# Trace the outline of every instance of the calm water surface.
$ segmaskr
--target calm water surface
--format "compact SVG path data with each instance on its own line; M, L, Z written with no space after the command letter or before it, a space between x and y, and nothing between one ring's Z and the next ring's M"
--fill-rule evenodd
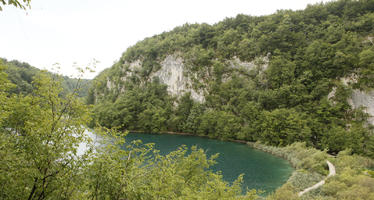
M190 147L194 145L205 150L208 156L219 153L219 157L215 160L219 162L211 168L215 171L221 171L223 175L224 180L232 182L241 174L244 174L243 185L242 183L243 188L256 189L266 191L265 193L271 192L285 183L293 171L293 169L287 161L264 152L251 148L247 145L232 142L222 141L193 136L172 135L162 134L152 134L132 133L126 136L126 142L140 139L145 143L154 143L156 149L160 150L160 154L165 155L172 151L176 150L179 146L184 145Z

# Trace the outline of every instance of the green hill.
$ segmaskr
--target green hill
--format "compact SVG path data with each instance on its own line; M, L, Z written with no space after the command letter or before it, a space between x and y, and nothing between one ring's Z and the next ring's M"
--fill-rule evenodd
M38 74L41 70L28 64L29 63L22 62L15 60L9 61L0 58L0 60L5 67L5 71L8 75L8 79L17 86L10 90L11 93L21 94L30 94L33 90L32 81L34 80L34 76ZM72 93L76 88L80 88L78 91L78 97L86 97L88 94L88 90L90 87L90 80L86 79L82 79L70 78L66 76L61 76L61 83L65 93Z
M370 96L374 81L374 47L373 43L374 29L374 0L341 0L332 2L312 5L301 11L281 10L274 14L260 17L243 15L226 19L214 25L202 24L186 24L175 29L146 39L127 49L117 63L96 77L88 98L89 103L95 104L96 118L100 124L109 127L119 127L123 129L150 132L186 132L215 138L260 141L266 144L283 146L297 142L305 142L310 146L321 149L327 149L331 155L348 148L359 154L374 157L374 145L373 126L368 124L369 116L359 104L355 104L352 94L361 90L363 94Z

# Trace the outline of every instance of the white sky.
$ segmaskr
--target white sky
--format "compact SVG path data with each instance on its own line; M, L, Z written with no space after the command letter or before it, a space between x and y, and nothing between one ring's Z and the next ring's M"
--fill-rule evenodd
M88 78L93 78L96 74L112 65L128 47L145 38L167 31L186 23L206 23L213 24L222 20L227 17L234 17L238 14L259 15L265 15L273 13L280 9L303 9L309 4L319 3L323 0L156 0L51 0L31 0L31 9L26 11L8 6L0 13L0 56L9 60L16 59L30 64L38 68L51 70L53 64L58 63L62 66L60 72L66 75L73 76L77 74L73 66L75 62L79 66L84 67L94 59L100 62L96 66L96 73L84 75Z

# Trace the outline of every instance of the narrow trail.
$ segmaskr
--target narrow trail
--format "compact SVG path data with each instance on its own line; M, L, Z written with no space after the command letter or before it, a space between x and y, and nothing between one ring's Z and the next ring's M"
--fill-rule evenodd
M299 197L308 192L312 190L316 189L325 184L325 180L332 176L336 175L336 171L335 167L331 162L327 161L326 161L328 165L329 169L329 173L327 177L323 180L312 186L307 188L299 193L298 195Z

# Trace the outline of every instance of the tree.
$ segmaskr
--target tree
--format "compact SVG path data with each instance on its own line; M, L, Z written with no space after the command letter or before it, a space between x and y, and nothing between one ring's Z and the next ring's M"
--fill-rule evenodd
M0 154L5 155L4 159L0 169L1 199L69 199L77 195L77 190L80 186L77 181L80 174L76 172L83 166L86 154L78 154L77 148L79 144L87 140L84 125L89 121L88 108L81 101L76 98L76 94L71 94L64 98L59 97L62 91L60 84L44 73L40 73L33 83L35 87L33 93L26 96L21 95L13 97L8 97L5 102L10 102L12 106L10 113L5 119L1 127L1 145Z
M261 128L262 132L258 133L259 140L272 145L279 145L284 146L295 142L304 141L310 141L311 134L311 130L308 126L308 122L306 119L306 115L298 112L293 109L276 109L271 112L265 112L263 116Z
M0 0L0 4L4 5L3 6L7 5L11 5L22 9L26 9L30 7L30 4L31 0ZM3 8L0 5L0 10L1 12Z
M365 89L374 87L374 60L373 62L374 56L374 49L372 46L371 48L364 50L359 54L359 64L361 68L358 74L359 76L358 82L357 85L361 88L365 88Z
M8 101L9 97L8 93L7 93L14 85L10 83L10 82L7 78L7 74L3 72L5 68L2 64L1 59L0 61L0 102L2 102L0 105L0 110L2 111L0 115L0 125L2 125L3 120L7 118L7 117L10 113L10 107L11 101Z

